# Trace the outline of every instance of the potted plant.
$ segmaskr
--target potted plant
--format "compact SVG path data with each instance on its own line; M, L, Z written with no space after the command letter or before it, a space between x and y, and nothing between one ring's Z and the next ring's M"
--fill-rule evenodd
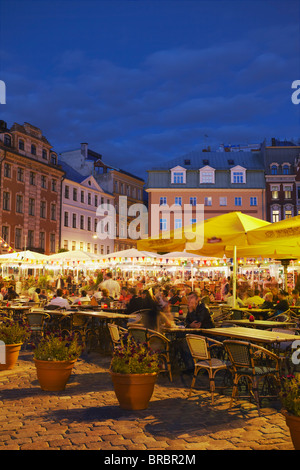
M153 393L154 387L160 367L158 354L154 353L145 343L139 343L129 336L123 339L124 341L123 346L115 347L109 371L111 376L115 392L121 408L125 409L136 410L146 409Z
M293 375L289 375L286 377L281 379L281 385L280 396L283 408L282 413L285 417L287 426L288 426L290 431L291 437L295 450L300 450L300 378Z
M18 359L20 350L23 343L28 339L30 335L30 331L27 324L25 323L14 322L13 320L7 320L0 324L0 339L1 343L0 354L0 370L9 370L13 369Z
M82 351L82 347L79 344L76 335L63 338L60 333L52 333L45 335L45 336L34 350L34 362L36 367L38 380L43 391L59 391L64 390L71 374L74 365Z

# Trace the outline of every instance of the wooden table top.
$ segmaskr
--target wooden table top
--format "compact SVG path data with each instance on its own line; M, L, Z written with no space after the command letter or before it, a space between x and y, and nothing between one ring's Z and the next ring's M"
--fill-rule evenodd
M230 327L226 328L222 328L202 329L198 330L203 333L208 334L214 336L219 336L228 337L241 340L257 342L262 343L271 343L287 341L291 341L300 340L300 336L281 332L267 331L263 329L258 329L243 327Z
M293 322L284 322L268 320L256 320L251 322L249 319L239 319L237 320L231 319L227 320L225 320L221 323L224 324L228 323L237 324L243 326L247 326L255 328L255 327L268 328L272 328L278 327L276 328L285 327L291 327L296 324Z

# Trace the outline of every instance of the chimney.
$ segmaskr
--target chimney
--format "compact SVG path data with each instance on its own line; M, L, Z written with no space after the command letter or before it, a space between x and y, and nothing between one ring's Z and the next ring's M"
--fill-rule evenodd
M276 145L276 139L274 138L271 139L272 143L272 146L275 147Z
M88 143L81 143L81 153L85 160L86 158L87 160L88 152Z

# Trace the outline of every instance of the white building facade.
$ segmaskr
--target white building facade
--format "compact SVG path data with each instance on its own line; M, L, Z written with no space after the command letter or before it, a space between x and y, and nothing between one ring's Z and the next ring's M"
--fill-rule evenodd
M62 189L61 231L60 243L60 247L72 251L79 250L99 255L103 255L113 252L114 244L114 240L108 238L104 239L100 239L97 233L97 225L99 221L99 216L97 216L97 207L102 204L109 205L114 203L114 197L107 192L103 191L93 176L84 177L74 172L69 176L66 170L66 165L63 166L66 172L66 177L63 182Z

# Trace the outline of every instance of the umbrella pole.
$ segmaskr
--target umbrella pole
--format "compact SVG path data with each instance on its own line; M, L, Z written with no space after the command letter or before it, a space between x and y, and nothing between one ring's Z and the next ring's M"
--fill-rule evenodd
M236 281L237 263L237 248L235 244L234 249L233 267L233 307L235 308L237 307L236 296Z

